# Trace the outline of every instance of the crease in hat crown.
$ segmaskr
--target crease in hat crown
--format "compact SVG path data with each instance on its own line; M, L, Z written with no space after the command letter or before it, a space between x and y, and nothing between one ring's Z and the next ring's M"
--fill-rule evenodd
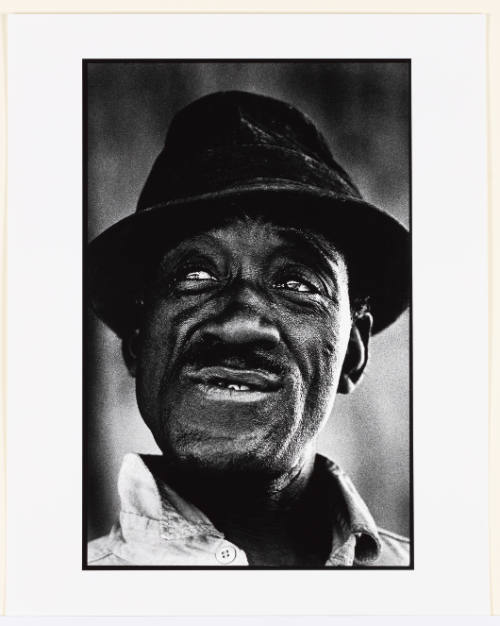
M325 139L310 119L293 106L267 96L241 91L226 91L207 95L188 105L174 116L166 136L164 147L157 159L140 196L137 209L141 211L168 201L190 196L193 192L225 190L232 187L241 187L256 181L277 180L307 184L330 190L340 197L361 199L361 194L348 175L333 158Z
M378 332L393 322L407 306L409 298L409 233L399 222L379 208L365 201L348 174L335 160L324 137L309 118L292 105L261 94L238 91L226 91L206 95L183 108L172 119L163 148L155 161L138 200L136 212L113 225L89 244L88 254L90 302L97 315L120 336L125 336L136 323L134 303L153 261L161 251L198 227L209 227L211 216L243 206L248 211L265 211L270 218L313 229L342 247L342 252L349 257L350 272L362 290L369 296L374 317L374 332Z

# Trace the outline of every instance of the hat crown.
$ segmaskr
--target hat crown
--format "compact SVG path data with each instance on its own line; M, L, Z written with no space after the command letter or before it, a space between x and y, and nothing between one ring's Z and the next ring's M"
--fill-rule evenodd
M213 93L198 99L181 110L174 116L166 136L164 148L158 157L140 196L137 209L141 211L175 199L188 197L194 193L212 192L234 186L242 187L259 181L280 179L329 189L340 196L360 199L361 195L349 176L333 158L326 141L311 120L293 106L270 97L244 91L227 91Z
M178 155L184 154L188 155L198 150L217 149L253 144L277 146L301 152L315 159L326 163L331 166L334 162L325 140L310 120L302 113L287 103L257 94L239 91L228 91L207 95L195 101L183 109L174 117L166 138L166 147Z

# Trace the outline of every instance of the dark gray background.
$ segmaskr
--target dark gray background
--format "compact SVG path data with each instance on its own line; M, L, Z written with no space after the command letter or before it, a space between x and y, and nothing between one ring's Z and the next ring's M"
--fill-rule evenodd
M112 62L88 64L88 233L90 241L109 226L134 211L140 190L164 141L166 130L174 113L192 100L211 92L228 89L244 89L280 98L297 106L314 120L329 142L334 156L349 172L367 200L387 210L408 227L409 221L409 109L410 63L391 61L352 62L348 61L308 62L154 62ZM336 460L348 472L380 526L407 535L410 522L409 471L409 316L407 312L391 327L372 340L370 361L362 383L350 396L338 396L334 411L321 437L320 451ZM88 540L107 532L119 511L115 481L124 452L158 452L155 442L140 418L135 402L134 381L128 375L122 362L119 339L91 314L86 384L87 388L87 486Z

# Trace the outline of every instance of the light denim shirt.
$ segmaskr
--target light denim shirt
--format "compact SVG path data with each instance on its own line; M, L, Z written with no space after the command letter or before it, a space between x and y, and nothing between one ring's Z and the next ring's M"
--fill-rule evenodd
M181 497L165 483L154 476L140 455L130 453L125 456L119 476L118 487L121 503L120 519L114 525L108 535L88 543L88 566L249 566L245 552L226 538L199 509ZM337 465L323 457L318 457L328 475L337 506L332 537L331 551L324 567L349 566L409 566L409 541L403 537L376 527L375 523L365 504L349 479Z

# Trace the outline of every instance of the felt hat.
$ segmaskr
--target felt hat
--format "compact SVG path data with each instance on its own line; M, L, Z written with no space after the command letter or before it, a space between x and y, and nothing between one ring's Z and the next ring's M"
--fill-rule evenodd
M373 332L377 333L392 323L408 305L410 286L410 237L405 227L383 210L365 201L350 177L334 159L324 138L309 118L291 105L266 96L241 91L216 92L196 100L175 115L168 131L164 147L155 162L140 196L136 212L113 225L91 242L86 255L90 303L98 316L120 336L126 336L136 325L136 299L154 267L166 250L190 235L213 227L236 215L258 215L277 224L310 229L321 234L341 250L347 262L350 283L356 294L367 297L374 320Z

